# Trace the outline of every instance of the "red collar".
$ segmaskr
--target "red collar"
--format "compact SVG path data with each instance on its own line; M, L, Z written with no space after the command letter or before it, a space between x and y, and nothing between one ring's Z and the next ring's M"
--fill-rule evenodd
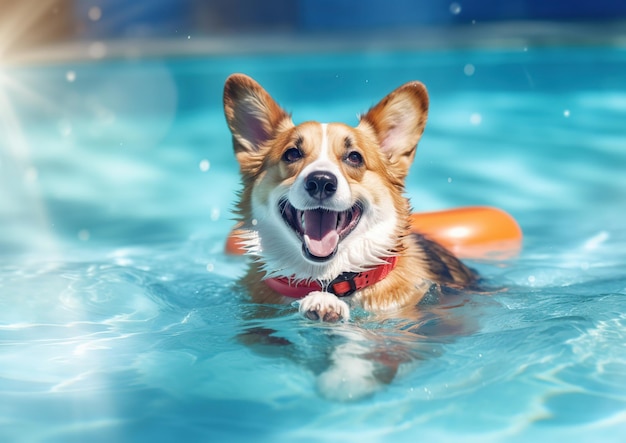
M394 268L397 262L397 257L393 256L385 259L386 263L379 265L372 269L360 273L350 272L343 273L329 283L325 289L319 281L303 282L294 282L288 277L271 278L264 280L269 287L276 292L284 296L294 298L302 298L314 291L320 291L324 290L334 294L339 297L343 297L348 296L359 290L383 280Z

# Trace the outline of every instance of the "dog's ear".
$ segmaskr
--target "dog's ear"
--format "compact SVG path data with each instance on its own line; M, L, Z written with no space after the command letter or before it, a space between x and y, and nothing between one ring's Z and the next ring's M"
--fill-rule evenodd
M427 118L429 101L425 86L419 82L410 82L393 91L365 114L360 120L359 127L363 125L369 125L377 135L381 150L388 156L394 171L400 178L404 178L407 174L415 155L418 143L424 130Z
M229 76L225 83L223 100L226 119L233 136L234 149L238 160L242 165L249 156L259 151L265 143L274 137L281 124L292 124L289 116L255 80L243 74L234 74Z

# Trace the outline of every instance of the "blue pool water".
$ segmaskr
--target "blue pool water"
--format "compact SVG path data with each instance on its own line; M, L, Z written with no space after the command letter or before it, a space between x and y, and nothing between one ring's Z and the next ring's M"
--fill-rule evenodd
M434 441L624 441L626 423L626 50L613 48L518 48L513 49L221 57L192 59L132 60L5 68L0 71L0 442L318 441L393 442ZM378 323L362 316L349 325L319 326L301 319L292 308L266 307L271 317L260 320L235 283L246 262L222 253L239 178L221 108L222 83L230 72L246 72L261 82L300 121L311 119L356 123L356 116L404 81L419 79L428 86L432 101L429 123L406 187L416 211L484 204L503 208L515 216L525 231L524 249L518 257L494 262L472 262L490 286L506 288L488 295L464 294L465 303L448 311L472 326L471 332L452 337L420 324L410 345L392 322ZM316 387L316 376L327 363L327 351L352 335L360 335L362 347L401 347L415 359L389 386L361 401L342 404L322 397ZM274 331L264 343L249 344L246 338Z

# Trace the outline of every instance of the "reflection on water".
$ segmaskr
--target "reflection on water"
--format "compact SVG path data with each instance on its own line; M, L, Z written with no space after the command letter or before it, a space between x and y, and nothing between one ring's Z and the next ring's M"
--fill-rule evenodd
M434 317L418 325L389 320L381 322L361 312L350 325L317 325L300 318L294 307L250 306L230 275L242 272L243 262L205 252L213 247L210 241L162 249L158 247L100 255L99 260L5 266L0 274L3 352L0 356L0 388L8 442L23 435L55 442L70 438L127 441L156 432L206 438L228 435L248 436L258 432L268 440L305 436L307 430L328 437L352 427L363 437L392 425L397 438L410 438L409 428L418 424L430 433L443 428L453 435L495 431L507 435L522 428L546 427L553 433L558 427L588 424L596 431L610 430L611 418L626 406L623 381L626 370L623 347L626 324L621 313L625 308L626 280L614 277L572 282L567 266L556 266L550 257L521 260L522 264L500 269L480 265L490 281L507 282L507 291L490 294L464 294L465 303L445 312L479 326L470 334L443 337L432 334ZM336 350L371 355L372 361L401 363L397 377L373 396L349 405L329 402L319 395L320 375L327 371ZM537 280L530 285L527 277L551 263L556 286ZM38 424L25 431L17 424L33 420ZM589 409L585 415L576 400L584 400ZM216 261L215 272L207 272L206 263ZM354 371L343 374L349 380Z

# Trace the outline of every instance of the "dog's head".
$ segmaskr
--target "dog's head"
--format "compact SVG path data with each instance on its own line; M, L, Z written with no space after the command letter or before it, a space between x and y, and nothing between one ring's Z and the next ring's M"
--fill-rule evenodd
M258 83L243 74L234 74L226 81L224 93L225 115L232 134L235 153L240 166L244 185L238 209L246 230L251 233L247 241L250 251L260 256L265 270L271 275L294 276L299 279L330 280L343 272L362 270L379 264L387 257L401 253L401 237L408 233L408 202L403 196L404 182L426 122L429 99L425 88L420 82L408 83L393 91L363 116L356 127L335 123L306 122L295 126L289 116Z

